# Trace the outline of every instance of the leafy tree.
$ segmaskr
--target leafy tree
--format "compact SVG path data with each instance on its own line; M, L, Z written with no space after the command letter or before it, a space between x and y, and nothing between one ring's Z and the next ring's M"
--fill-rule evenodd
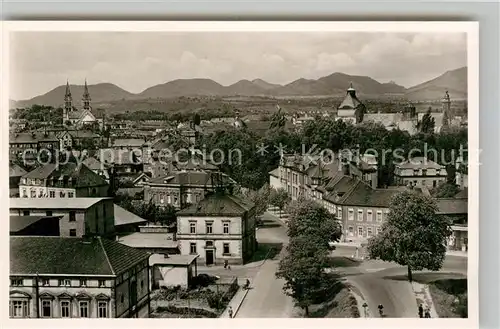
M257 191L253 190L245 189L246 190L241 190L235 193L242 198L250 201L255 204L255 211L257 216L261 215L266 211L269 204L270 195L271 191L270 185L266 184Z
M420 131L420 132L427 133L433 133L435 128L435 121L433 117L431 115L431 109L427 109L429 110L426 113L422 118L421 122L419 122L418 127Z
M290 200L290 197L287 191L283 188L279 188L277 189L272 189L270 193L269 199L269 203L274 206L278 207L280 211L280 215L281 217L281 213Z
M328 281L328 275L324 272L328 265L328 251L313 241L311 241L309 236L298 236L290 240L286 248L286 254L279 263L278 270L275 277L284 279L285 283L283 289L286 294L294 299L298 306L305 310L306 316L309 316L309 306L313 304L322 291L324 291Z
M323 207L311 200L300 200L289 207L290 220L288 222L288 237L293 238L300 236L308 236L318 244L318 247L329 249L330 242L336 242L340 240L341 232L340 224L333 214L329 212Z
M276 107L278 107L278 111L272 115L271 120L270 128L272 129L275 128L281 128L285 127L286 121L285 114L284 114L279 106Z
M442 266L446 252L446 241L452 232L449 219L436 214L437 206L434 200L429 197L410 191L405 191L394 196L390 203L390 211L387 219L382 226L382 232L368 241L368 250L371 258L378 258L385 261L393 261L408 268L408 280L412 282L412 271L426 269L437 272Z
M449 198L454 197L457 193L461 192L459 188L456 184L447 182L439 185L435 188L430 191L431 195L436 198Z
M199 126L201 122L201 118L199 113L196 113L194 116L193 121L194 125L195 125Z

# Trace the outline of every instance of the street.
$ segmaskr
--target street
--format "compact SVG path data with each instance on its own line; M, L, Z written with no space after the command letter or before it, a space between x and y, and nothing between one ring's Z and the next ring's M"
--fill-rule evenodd
M381 303L384 307L384 316L389 317L417 317L417 304L412 288L406 277L408 269L395 263L384 262L379 260L356 261L351 259L356 250L356 246L340 244L332 253L332 257L339 261L339 265L332 269L337 272L365 299L372 316L378 316L377 307ZM243 265L233 266L231 270L225 270L221 267L200 267L199 272L222 276L236 276L242 279L248 278L251 283L251 288L243 302L234 315L238 318L286 318L293 317L294 311L294 302L292 298L284 294L283 289L284 281L276 278L275 273L278 267L280 255L275 258ZM467 257L447 255L442 268L439 272L421 271L414 271L414 279L425 280L435 280L441 278L464 276L467 271ZM281 254L283 254L288 239L286 229L278 218L266 212L263 216L264 225L257 230L257 239L259 243L284 243Z

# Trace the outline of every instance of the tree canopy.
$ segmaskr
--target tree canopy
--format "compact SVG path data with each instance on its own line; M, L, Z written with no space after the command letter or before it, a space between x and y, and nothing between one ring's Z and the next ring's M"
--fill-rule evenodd
M386 220L383 224L381 232L376 236L369 239L368 250L371 258L376 258L386 261L391 261L408 267L408 279L412 281L412 271L427 269L435 272L441 268L445 258L447 238L451 235L451 221L447 218L437 214L437 205L433 199L413 191L405 191L394 196L390 203L390 211Z

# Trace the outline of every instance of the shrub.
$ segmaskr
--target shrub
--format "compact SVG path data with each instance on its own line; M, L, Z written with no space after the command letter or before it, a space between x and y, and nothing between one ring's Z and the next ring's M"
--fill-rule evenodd
M219 310L223 309L227 304L229 300L226 294L219 292L215 292L215 293L207 295L206 300L210 307L214 309Z

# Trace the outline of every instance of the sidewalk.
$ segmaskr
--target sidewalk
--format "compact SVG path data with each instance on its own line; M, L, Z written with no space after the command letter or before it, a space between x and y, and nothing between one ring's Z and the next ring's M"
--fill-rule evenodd
M249 289L244 289L240 287L239 289L231 300L228 305L224 311L221 315L220 318L228 318L229 316L229 312L228 314L229 307L232 307L233 313L233 318L236 317L238 311L245 298L248 293Z
M417 305L422 304L424 311L429 308L430 312L431 318L439 318L439 317L436 311L427 285L419 283L414 281L413 283L412 281L412 288L414 292L415 296L417 300Z
M451 251L447 251L446 254L448 256L467 257L468 257L468 253L465 251L461 251L449 250Z

